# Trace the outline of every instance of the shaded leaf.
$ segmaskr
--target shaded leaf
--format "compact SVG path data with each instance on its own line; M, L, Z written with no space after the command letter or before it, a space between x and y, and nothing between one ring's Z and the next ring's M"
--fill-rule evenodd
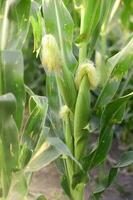
M98 196L100 197L103 192L112 184L117 175L118 169L121 168L126 167L133 164L133 151L130 151L126 152L122 155L120 160L118 161L116 165L113 166L110 170L108 175L105 179L105 183L106 184L102 185L94 190L93 195L94 197ZM97 198L95 199L97 200Z
M24 200L25 195L26 196L28 188L27 185L26 178L23 173L24 172L17 172L12 174L12 179L10 188L7 198L7 200L13 200L15 199Z
M2 79L1 78L2 83L1 87L2 93L6 93L11 92L15 95L17 101L16 104L16 112L14 113L14 117L17 125L19 129L21 128L21 124L23 119L24 106L25 102L25 95L24 82L23 78L24 74L23 72L24 70L23 57L21 51L11 51L5 50L0 52L0 67Z
M101 129L101 136L102 134L102 133L106 128L107 127L111 124L109 123L116 123L122 120L123 115L125 107L126 104L129 99L133 96L133 92L131 93L129 93L129 94L119 98L109 103L105 108L102 114L101 119L101 123L100 121L101 127L100 125ZM119 113L121 114L119 115L118 116L118 111L123 111ZM119 109L123 108L122 109L122 110Z
M34 51L37 51L37 55L38 54L41 47L42 35L42 19L41 15L40 6L39 4L36 3L38 2L32 1L31 14L30 19L33 31L34 39Z
M24 128L23 134L22 137L22 147L21 152L22 158L20 155L20 163L22 166L26 164L29 160L31 156L32 153L35 149L38 144L38 141L42 135L41 136L42 131L44 134L45 125L44 127L47 112L48 106L47 98L45 97L34 95L30 97L29 104L29 109L30 115Z
M126 167L132 164L133 164L133 151L129 151L124 153L123 154L120 160L115 166L115 168L121 168Z
M72 155L70 151L67 147L59 138L53 137L48 137L46 140L38 150L33 156L27 166L26 171L36 171L49 164L60 156L69 157L73 160L74 160L77 165L78 165L81 170L82 168L81 166Z
M1 40L1 48L2 50L6 48L6 49L10 49L14 50L18 48L22 48L24 42L27 35L29 26L29 22L30 6L31 0L27 0L23 1L24 0L15 1L17 0L12 1L6 0L8 1L5 1L1 8L3 17L0 24ZM2 8L3 6L3 10Z
M6 197L10 186L12 173L13 170L17 169L18 165L18 155L19 151L18 136L18 130L16 126L15 122L13 118L13 115L15 111L16 104L16 100L13 94L10 93L0 96L0 155L1 153L0 162L3 164L0 166L1 174L1 180L3 188L2 189L3 197Z
M133 38L131 38L131 39L128 43L120 52L108 59L106 64L107 66L108 71L106 76L106 80L104 85L98 98L96 104L97 107L102 107L106 105L111 101L115 94L119 86L123 76L126 74L132 65L133 55Z

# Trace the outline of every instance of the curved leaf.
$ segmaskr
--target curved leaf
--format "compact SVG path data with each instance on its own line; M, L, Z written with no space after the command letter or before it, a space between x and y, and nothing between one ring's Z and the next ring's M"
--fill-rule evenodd
M120 121L121 121L121 120L123 116L126 104L129 99L133 96L133 92L131 93L129 93L129 94L119 98L109 103L105 108L101 117L101 123L100 121L101 127L100 125L101 129L101 134L106 128L107 127L108 127L110 123L116 123ZM118 114L119 111L123 111L120 113L121 115L122 116L118 115ZM119 109L123 108L122 109L122 110Z
M105 184L100 186L101 187L96 188L93 193L92 196L93 197L97 200L97 196L100 197L103 192L112 184L117 175L118 169L121 168L126 167L133 164L133 151L129 151L124 153L123 154L121 157L121 158L117 163L117 164L113 166L110 170L108 176L104 179L106 179L105 182Z
M133 59L133 37L126 46L118 53L112 57L107 60L106 66L108 70L107 77L106 75L106 80L102 90L97 100L96 105L98 107L102 107L106 105L111 101L115 94L119 86L123 76L126 74L132 65Z
M30 115L24 128L22 138L22 150L21 148L22 158L20 155L20 163L21 167L22 167L28 163L29 161L33 151L34 151L38 144L40 137L42 137L42 134L45 128L45 125L44 127L47 112L48 106L47 98L45 97L34 95L30 97L29 104L29 109Z
M133 92L129 94L119 98L113 101L106 106L103 113L102 113L100 125L100 134L98 143L96 149L93 151L87 156L86 157L84 161L85 168L91 168L96 166L103 162L106 157L106 156L110 149L112 141L113 134L111 128L113 124L118 122L122 120L122 119L127 101L133 96ZM119 112L121 113L118 113Z
M28 164L26 168L26 171L31 172L37 171L37 170L41 169L41 168L46 166L56 159L60 156L69 157L73 160L74 160L77 165L82 169L81 165L76 160L72 155L70 151L67 147L59 138L53 137L48 137L42 145L38 150L33 156Z

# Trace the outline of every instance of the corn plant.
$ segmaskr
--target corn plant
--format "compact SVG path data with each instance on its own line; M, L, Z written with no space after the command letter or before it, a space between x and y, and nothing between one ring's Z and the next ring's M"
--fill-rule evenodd
M62 139L69 149L79 164L68 158L58 160L57 165L62 174L62 179L61 184L65 192L71 200L83 200L85 187L90 180L89 176L94 168L104 163L111 147L113 136L113 126L122 121L125 107L129 99L133 96L133 92L126 95L118 97L117 94L122 78L132 66L133 54L133 39L131 35L128 38L125 45L119 52L111 57L108 56L107 50L108 46L106 40L108 28L122 1L107 0L74 0L73 2L60 0L43 0L41 5L42 7L42 17L40 21L35 16L33 27L35 40L37 45L36 49L40 48L38 40L39 35L36 28L43 26L42 33L44 35L42 39L42 46L41 57L42 63L47 75L47 93L50 107L49 116L52 126L54 134ZM114 165L109 171L108 175L104 177L104 181L100 185L96 185L92 189L89 199L100 199L102 194L111 184L120 168L125 167L133 163L133 152L129 151L124 153L119 162ZM92 145L89 139L96 130L100 133L95 145ZM97 117L99 121L98 126L92 130L92 122L94 117ZM54 115L58 118L55 120ZM68 8L71 8L70 13Z
M1 35L0 44L0 192L0 200L11 200L18 199L20 200L45 199L44 195L30 193L29 188L33 172L34 172L44 167L60 156L67 156L76 162L68 148L58 138L52 137L48 137L48 133L49 129L45 126L45 122L48 106L47 98L42 96L35 95L24 83L23 77L24 75L24 67L22 49L25 40L29 29L29 17L32 13L33 6L30 0L22 1L24 0L17 1L13 0L0 1L0 31ZM29 100L29 108L27 108L26 99L26 92Z

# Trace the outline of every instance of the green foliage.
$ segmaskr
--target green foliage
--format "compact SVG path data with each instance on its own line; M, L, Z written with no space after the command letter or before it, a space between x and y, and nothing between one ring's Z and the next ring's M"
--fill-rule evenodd
M0 167L1 175L1 176L2 197L6 199L12 199L17 198L22 199L27 195L28 189L28 179L31 175L31 170L28 176L26 176L26 169L24 169L24 168L29 162L33 155L29 152L34 152L35 148L36 148L37 144L36 144L42 136L41 132L43 131L44 127L44 122L47 111L47 103L46 99L42 102L43 110L41 110L38 102L40 100L38 96L33 96L32 98L34 99L32 103L30 103L30 107L34 102L36 113L38 113L38 119L35 119L33 114L31 114L29 118L29 122L27 122L27 126L25 126L24 133L19 133L18 129L14 120L13 115L15 111L17 101L16 100L13 94L9 93L6 94L1 96L0 99L0 111L1 115L0 126L1 133L0 137L1 161L1 169ZM26 147L24 140L25 138L25 131L27 134L28 130L28 127L32 124L35 130L34 131L34 135L32 135L32 130L29 130L29 134L30 140L27 139L27 142L30 145L29 141L35 144L31 149L31 146ZM26 158L26 162L25 163L26 165L23 165L24 161L25 160L21 158ZM38 120L39 116L41 116L41 120ZM39 127L39 130L37 130L37 127ZM48 165L49 161L47 161Z
M39 53L41 45L42 35L43 35L42 24L42 19L39 7L39 3L38 5L34 0L32 3L32 7L31 11L32 11L30 18L31 24L33 29L34 41L34 52L35 50L38 54Z
M131 0L125 1L127 0L123 0L123 9L121 14L121 18L124 28L125 26L128 30L132 31L133 29L133 24L131 20L132 15L133 17L132 13L133 5L133 1Z
M2 192L0 198L9 200L17 199L21 200L25 199L29 200L30 199L47 199L42 195L29 194L29 186L33 172L47 165L60 156L69 157L81 167L79 163L74 158L70 151L60 139L53 137L47 137L49 129L45 125L45 123L48 106L47 98L45 97L35 95L24 83L24 67L22 51L22 47L28 31L29 25L29 20L31 5L31 1L21 1L17 2L6 1L1 4L0 11L2 15L0 23L0 30L2 35L1 40L0 63L0 164L0 188ZM28 94L29 104L29 108L26 108L25 96L26 92ZM10 37L7 41L7 33ZM18 35L17 40L15 37L17 33ZM7 31L12 31L12 35L11 33ZM11 26L12 30L9 30ZM26 116L23 114L26 113Z
M13 117L12 119L12 114L13 114L15 110L16 102L15 98L12 94L8 93L9 94L3 95L0 98L0 114L1 112L0 127L1 132L0 139L1 158L1 164L2 162L1 169L1 173L3 190L3 197L7 197L6 196L8 192L11 181L12 172L15 167L15 165L17 169L18 163L18 154L19 150L18 141L18 130L15 123ZM10 166L9 164L10 161ZM6 120L6 124L5 122Z
M133 164L133 151L129 151L124 153L123 154L121 157L121 158L116 165L113 166L110 170L108 175L105 179L105 184L103 185L98 185L96 189L95 187L95 190L94 190L92 195L91 198L96 200L100 198L102 194L112 183L117 175L118 170L121 168L126 167L132 164Z
M1 48L2 50L6 48L7 49L21 49L25 40L28 30L29 26L29 22L30 6L31 2L30 0L26 0L25 2L22 0L18 1L18 2L14 0L15 1L11 1L7 0L8 1L4 1L3 4L0 5L0 13L2 17L1 16L0 22L0 26L1 44ZM16 38L15 40L13 39Z
M82 164L83 170L81 170L77 164L69 159L59 164L64 167L62 182L62 186L69 198L73 200L78 199L83 199L84 187L88 180L88 174L97 166L104 163L111 147L113 136L113 128L115 124L121 123L128 100L132 97L132 92L122 97L118 97L119 91L118 90L122 80L130 69L132 65L133 40L130 34L124 38L124 41L113 56L112 54L107 39L107 34L111 31L108 26L112 25L112 19L116 17L118 8L120 10L120 2L111 1L107 2L103 0L95 2L90 0L73 1L74 11L69 1L46 0L48 1L42 1L43 16L46 34L51 34L57 42L60 51L61 61L61 69L59 73L47 74L47 95L49 99L50 106L55 113L61 109L61 116L63 124L63 134L59 136L64 140L74 157ZM96 93L97 98L93 101L94 97L90 91L92 90L88 77L85 73L81 75L82 79L78 89L74 81L75 77L75 71L80 68L81 65L89 60L94 61L94 57L95 57L97 76L101 78L99 87L94 94ZM94 115L99 119L99 136L93 149L90 144L89 139L91 128L91 121ZM91 198L96 199L100 198L101 193L111 184L115 176L116 176L117 168L122 168L117 166L110 170L107 185L93 193ZM76 53L72 46L75 41L78 50ZM67 9L68 7L74 19L74 22L73 21ZM91 75L89 76L93 79L94 72L90 71ZM52 117L51 121L56 127L56 123ZM131 158L128 164L132 164L132 158ZM54 128L55 135L59 135ZM77 59L76 63L75 61L73 54ZM55 54L51 51L51 56ZM78 13L77 21L75 19ZM80 23L77 22L80 18ZM86 148L90 145L89 149Z
M15 95L17 102L16 110L14 113L14 117L18 127L19 129L21 126L21 125L23 117L24 108L25 100L25 94L23 76L24 65L23 62L23 57L21 51L17 50L16 51L12 51L4 50L3 52L2 50L0 54L1 58L0 60L2 78L1 81L1 93L5 94L6 93L11 92Z
M106 105L113 97L117 91L118 87L119 89L120 81L121 81L123 76L125 75L132 65L133 55L133 37L129 42L126 47L125 47L118 53L112 57L108 59L107 64L108 70L107 77L107 81L105 81L105 83L102 89L97 101L97 105L102 106L102 105Z
M43 11L45 23L46 32L49 33L51 33L56 39L58 43L59 47L61 51L62 58L65 65L66 66L72 71L74 71L76 63L76 61L73 55L72 50L72 45L73 31L74 25L71 17L63 2L61 1L55 0L53 1L49 0L43 3Z
M62 179L61 183L65 192L71 200L84 200L84 195L85 185L90 181L89 176L94 168L106 164L106 159L111 148L115 126L119 124L123 121L127 103L133 94L132 89L128 90L128 83L131 76L127 76L131 69L133 62L133 38L131 33L132 29L132 0L127 1L101 0L94 1L92 0L38 0L34 1L26 0L27 1L19 0L6 1L0 0L0 111L0 188L2 191L0 198L8 200L18 199L21 200L45 200L46 198L40 194L31 194L29 191L29 186L33 173L46 166L57 159L56 163L62 174ZM46 97L35 95L24 83L24 61L27 65L25 79L31 83L32 89L37 82L39 77L34 76L32 65L36 66L39 62L34 63L35 57L32 51L32 47L26 50L30 37L33 32L34 44L33 50L43 60L43 53L46 53L44 63L51 64L50 59L58 59L59 69L48 72L48 66L43 66L46 71ZM102 194L112 183L120 169L133 164L133 151L128 151L123 154L119 162L111 167L108 174L100 185L95 184L89 199L100 199ZM45 49L51 45L50 40L44 48L40 45L49 34L57 48ZM93 137L94 131L98 131L98 137L93 146L90 138ZM85 71L81 70L82 64L88 67L87 62L97 67L89 68ZM98 125L92 130L92 124L94 117L98 120ZM79 85L76 84L76 78L78 72L80 77ZM96 81L100 83L97 88L91 87ZM23 59L22 49L23 45L25 57ZM46 120L50 126L50 130L45 124ZM27 35L29 36L26 45L24 46ZM27 109L26 98L26 93L29 106ZM30 30L30 23L33 30ZM52 70L55 66L50 66ZM58 53L53 52L57 49Z

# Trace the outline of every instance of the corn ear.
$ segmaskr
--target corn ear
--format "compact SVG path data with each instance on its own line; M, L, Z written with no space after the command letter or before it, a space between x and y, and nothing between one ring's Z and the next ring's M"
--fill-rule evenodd
M60 88L61 94L63 99L67 105L70 109L74 110L75 103L76 99L76 90L75 86L74 79L70 70L66 67L65 63L63 63L63 60L61 56L61 53L56 40L54 36L51 34L47 34L43 37L42 42L42 64L46 72L50 73L54 72L57 76L57 81ZM68 93L71 91L72 91L71 95L69 97Z
M95 65L90 61L88 61L80 65L77 71L75 78L75 83L78 90L79 87L83 77L86 74L87 75L90 86L90 90L91 88L92 90L96 88L98 86L100 78L100 74L99 76L97 69L93 66Z
M60 113L60 115L64 123L65 131L65 138L67 145L73 154L74 149L73 148L73 126L72 128L73 115L70 110L65 104L64 106L62 106Z
M46 34L42 39L42 64L46 72L47 70L49 73L54 72L60 72L61 70L62 63L61 54L57 43L55 37L51 34Z
M83 77L80 85L78 94L76 104L74 118L74 139L75 151L75 155L76 159L80 161L84 153L86 144L87 142L87 132L88 132L85 128L87 125L89 120L90 106L90 95L89 88L90 86L87 75L83 75L85 76Z

